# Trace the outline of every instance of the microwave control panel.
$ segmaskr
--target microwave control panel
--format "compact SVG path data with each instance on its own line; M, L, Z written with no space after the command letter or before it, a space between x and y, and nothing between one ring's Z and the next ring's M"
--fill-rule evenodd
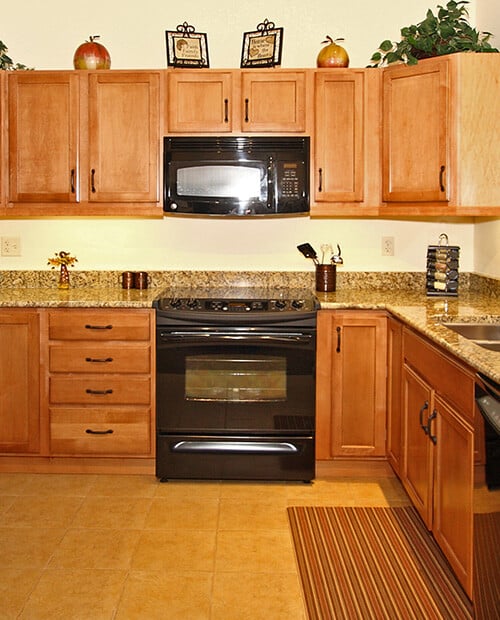
M301 198L302 196L301 188L303 185L303 167L302 162L280 162L279 169L279 195L283 198Z

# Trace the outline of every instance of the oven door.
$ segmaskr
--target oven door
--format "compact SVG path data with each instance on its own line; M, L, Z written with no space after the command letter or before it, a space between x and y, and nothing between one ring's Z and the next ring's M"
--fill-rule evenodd
M277 328L173 328L157 327L157 429L159 433L182 435L196 434L262 436L304 435L313 433L315 410L315 329L302 329L293 331Z

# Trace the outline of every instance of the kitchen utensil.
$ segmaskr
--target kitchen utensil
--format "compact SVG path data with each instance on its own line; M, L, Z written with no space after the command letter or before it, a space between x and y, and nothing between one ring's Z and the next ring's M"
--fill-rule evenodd
M298 244L297 249L307 258L311 258L313 261L315 265L319 265L319 260L318 262L317 254L313 247L308 243L304 243L299 245Z
M343 264L343 260L341 256L341 249L339 244L337 244L337 254L332 255L331 259L331 263L336 265L339 264Z
M325 264L324 257L325 259L325 255L331 255L333 251L331 244L321 244L320 248L322 253L321 258L321 264Z

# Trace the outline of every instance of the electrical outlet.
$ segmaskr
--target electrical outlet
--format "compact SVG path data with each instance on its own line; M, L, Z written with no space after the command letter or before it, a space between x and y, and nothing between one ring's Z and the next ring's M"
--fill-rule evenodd
M1 256L21 256L21 244L20 237L12 236L6 237L1 237Z
M382 239L382 256L394 256L394 237L390 236L383 236Z

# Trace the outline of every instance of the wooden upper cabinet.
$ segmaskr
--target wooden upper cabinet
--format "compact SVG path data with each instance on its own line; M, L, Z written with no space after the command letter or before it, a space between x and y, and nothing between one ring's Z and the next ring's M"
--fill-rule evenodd
M9 202L17 214L54 214L58 215L115 214L118 202L120 215L144 212L143 202L155 207L159 200L160 126L160 72L105 71L101 72L53 71L29 72L16 72L8 76L9 146Z
M253 71L174 70L167 73L168 93L165 115L169 133L285 132L304 132L306 128L305 100L306 94L306 71L275 70L271 72Z
M233 128L232 116L234 103L232 90L233 74L229 71L225 72L221 71L190 70L174 71L168 73L167 100L166 114L168 131L174 133L218 132L222 133L231 132Z
M500 200L500 154L497 137L500 114L500 56L496 54L481 54L461 53L421 61L415 66L397 65L383 69L383 199L387 204L381 208L381 214L439 215L498 215Z
M241 114L243 131L258 132L274 131L293 132L304 132L306 124L305 109L306 77L305 72L292 71L264 72L244 71L242 75Z
M7 138L6 107L6 71L0 71L0 208L5 207L6 195L6 178L7 170L6 166L7 158L6 146Z
M128 72L126 73L95 73L89 75L89 156L90 184L88 198L89 202L156 202L159 198L158 168L159 164L159 73Z
M380 200L380 73L373 70L348 70L337 69L315 72L315 155L311 165L314 203L311 208L311 215L356 214L376 214Z
M8 75L9 153L9 201L13 203L27 202L62 203L70 203L78 200L79 105L79 76L73 72L16 72Z

